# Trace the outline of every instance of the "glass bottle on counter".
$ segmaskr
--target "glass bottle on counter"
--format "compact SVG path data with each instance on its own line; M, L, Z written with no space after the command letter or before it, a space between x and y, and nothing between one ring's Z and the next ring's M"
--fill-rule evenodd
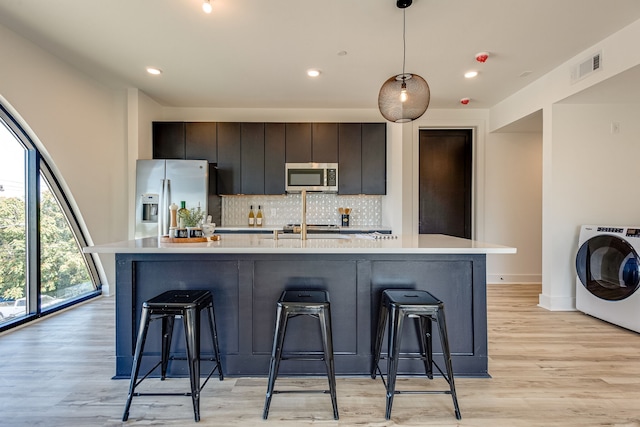
M180 208L177 213L178 218L179 228L185 228L184 222L184 218L185 218L188 212L186 208L186 202L181 200L180 204Z
M258 209L256 216L256 220L255 223L256 227L262 227L263 223L263 214L261 208L261 204L260 206L259 204Z
M253 209L253 205L250 205L250 209L248 217L248 223L249 227L254 227L255 225L255 215Z

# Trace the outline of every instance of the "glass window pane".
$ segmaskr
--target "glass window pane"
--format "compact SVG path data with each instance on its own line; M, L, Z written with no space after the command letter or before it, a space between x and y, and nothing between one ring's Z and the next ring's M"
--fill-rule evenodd
M25 164L26 150L0 120L0 323L26 314L25 296L26 292L26 264L25 187Z
M40 192L40 231L41 253L41 307L43 311L67 301L94 292L94 287L84 258L65 215L45 179L41 175Z

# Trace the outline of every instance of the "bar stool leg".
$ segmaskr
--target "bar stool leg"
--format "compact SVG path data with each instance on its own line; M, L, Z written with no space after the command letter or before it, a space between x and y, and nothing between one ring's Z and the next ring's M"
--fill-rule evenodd
M175 316L171 315L166 315L162 317L162 334L161 367L161 380L165 380L168 367L168 363L172 339Z
M331 318L330 308L328 306L318 312L318 318L320 322L325 360L326 367L333 410L335 420L339 419L336 388L335 373L335 367L333 353Z
M432 336L432 321L430 317L424 316L419 316L416 320L419 324L419 338L421 353L421 357L423 357L425 368L425 373L429 379L433 379Z
M216 365L218 370L219 380L223 381L224 377L222 369L218 338L215 318L215 314L213 304L210 304L207 309L212 342L215 356L216 360Z
M404 318L404 310L398 309L392 304L390 305L388 341L388 354L386 410L385 418L390 420L395 389L397 372L400 352L400 347L402 335L402 330Z
M458 420L462 419L455 389L454 377L451 358L448 340L447 330L445 320L444 308L440 306L437 316L438 317L437 322L439 326L440 337L444 360L447 373L450 390L455 410L455 415Z
M148 309L143 307L141 315L140 325L133 360L129 391L122 419L122 421L127 421L129 416L129 412L136 385L137 379L139 373L142 353L146 339L147 332L149 327L149 313Z
M378 323L376 336L375 343L374 354L374 358L373 365L371 369L371 378L375 379L376 377L378 366L380 360L383 341L384 332L385 332L388 313L388 309L385 305L381 303L379 309Z
M187 359L189 366L189 371L191 387L191 394L194 411L194 418L197 423L200 419L199 405L200 391L200 362L199 358L200 350L200 332L199 323L195 317L201 315L197 309L186 309L183 317L183 321L186 341Z
M276 379L278 374L279 366L282 355L282 351L286 327L288 319L288 313L283 313L283 307L278 303L276 317L276 323L270 364L268 384L263 413L263 419L267 419Z

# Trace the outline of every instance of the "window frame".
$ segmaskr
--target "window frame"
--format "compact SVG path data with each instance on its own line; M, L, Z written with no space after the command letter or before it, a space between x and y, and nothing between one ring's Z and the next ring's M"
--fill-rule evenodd
M25 274L26 284L25 296L26 300L26 314L4 323L0 325L0 332L8 330L77 304L102 294L102 285L95 261L91 255L83 252L80 248L88 246L87 240L76 214L55 173L34 142L4 105L0 101L0 120L4 122L1 126L6 125L15 138L17 143L21 144L25 150L25 216L26 270ZM94 287L93 291L50 308L43 310L40 304L41 284L40 202L40 184L41 174L58 203L75 239Z

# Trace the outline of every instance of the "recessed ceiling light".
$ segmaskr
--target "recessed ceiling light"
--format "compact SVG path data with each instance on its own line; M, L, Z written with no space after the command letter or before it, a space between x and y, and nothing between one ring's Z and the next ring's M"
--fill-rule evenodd
M314 69L311 69L307 70L307 75L310 77L318 77L320 74L320 70Z
M147 67L146 70L149 74L155 75L159 75L162 74L162 70L158 68L154 67Z
M476 71L469 71L464 74L465 79L466 78L473 78L477 76L478 74L478 72Z
M345 56L347 55L347 51L343 50L341 51L340 51L336 54L339 56Z

